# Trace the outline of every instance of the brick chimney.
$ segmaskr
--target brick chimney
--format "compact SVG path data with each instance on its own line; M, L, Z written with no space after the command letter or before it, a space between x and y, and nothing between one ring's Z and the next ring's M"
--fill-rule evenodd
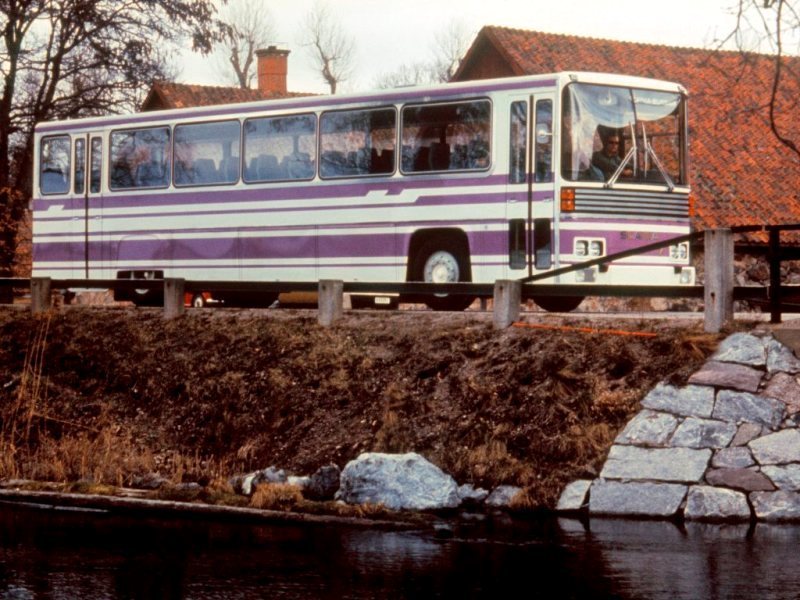
M278 94L285 95L287 92L287 83L288 61L289 50L281 50L274 46L269 46L267 49L261 49L256 51L257 60L258 84L258 88L261 92L269 94Z

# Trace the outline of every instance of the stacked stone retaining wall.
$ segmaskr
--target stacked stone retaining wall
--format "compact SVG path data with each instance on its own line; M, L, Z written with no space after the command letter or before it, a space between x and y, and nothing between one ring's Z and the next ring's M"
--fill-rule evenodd
M615 439L598 479L573 481L564 491L557 506L560 511L588 510L591 515L721 520L800 521L800 360L768 332L760 334L737 333L727 338L707 363L689 379L688 385L680 388L661 383L642 400L642 409Z

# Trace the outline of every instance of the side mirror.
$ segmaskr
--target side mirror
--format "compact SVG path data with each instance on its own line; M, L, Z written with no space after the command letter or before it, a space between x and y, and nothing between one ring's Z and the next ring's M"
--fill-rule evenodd
M547 144L550 140L553 134L550 130L550 126L546 123L541 123L536 125L535 132L535 139L537 144Z

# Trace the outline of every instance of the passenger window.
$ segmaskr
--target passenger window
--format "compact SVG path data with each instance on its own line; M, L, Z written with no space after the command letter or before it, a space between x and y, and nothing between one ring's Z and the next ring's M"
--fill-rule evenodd
M91 165L90 180L90 193L99 193L101 189L102 163L102 148L103 144L101 138L92 138L91 143L91 154L90 161Z
M85 144L85 139L78 139L75 141L74 182L74 193L80 195L84 194L85 186L85 165L86 161Z
M69 136L53 136L42 139L40 150L40 189L42 194L63 194L69 192L70 158L71 145Z
M247 119L244 126L244 181L250 183L299 180L311 180L316 172L316 116L308 114L300 115Z
M320 177L330 178L392 174L395 169L396 125L396 111L390 107L385 109L341 111L323 113L320 123Z
M510 136L510 158L509 183L526 183L527 158L527 109L528 105L527 101L520 101L511 103Z
M179 186L189 186L236 183L239 179L240 161L240 126L238 121L228 121L224 122L208 123L175 126L174 135L174 185Z
M402 142L402 155L401 168L404 173L415 173L437 171L485 170L489 168L491 161L490 134L491 103L487 100L408 106L403 109Z
M170 154L169 150L170 132L168 127L156 127L144 129L120 131L111 133L110 171L109 182L111 190L137 188L151 188L168 187L170 178Z

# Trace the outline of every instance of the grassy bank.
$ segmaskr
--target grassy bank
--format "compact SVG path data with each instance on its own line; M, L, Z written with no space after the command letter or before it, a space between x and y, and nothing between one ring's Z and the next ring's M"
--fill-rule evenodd
M158 310L75 308L37 318L20 309L0 308L0 479L19 478L64 482L87 480L97 484L130 485L139 477L157 472L175 482L196 481L209 488L224 487L229 475L274 465L296 474L307 474L332 461L342 466L363 451L417 451L462 482L488 487L506 483L525 487L524 507L552 507L564 485L575 477L594 477L616 433L636 410L639 399L661 379L680 384L707 358L719 339L693 326L630 322L601 324L605 328L656 334L650 337L558 329L563 322L539 316L555 329L513 328L499 332L481 315L351 313L340 326L320 329L312 312L196 310L175 321L164 322ZM590 326L587 322L569 321L569 325Z

